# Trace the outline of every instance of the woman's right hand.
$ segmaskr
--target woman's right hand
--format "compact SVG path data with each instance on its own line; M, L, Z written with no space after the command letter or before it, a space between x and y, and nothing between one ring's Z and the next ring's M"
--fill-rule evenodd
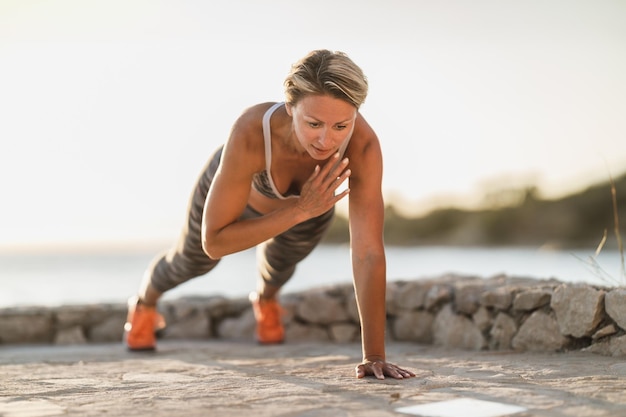
M306 213L312 218L322 215L332 208L335 204L349 193L349 187L338 194L334 194L344 181L349 178L351 171L347 168L349 161L347 157L338 162L339 156L337 152L321 169L318 164L314 171L302 188L300 196L296 204L298 208Z

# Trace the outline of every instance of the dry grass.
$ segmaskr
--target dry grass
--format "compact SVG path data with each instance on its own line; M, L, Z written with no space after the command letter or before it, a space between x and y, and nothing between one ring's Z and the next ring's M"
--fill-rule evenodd
M620 257L620 270L617 278L607 272L599 263L597 259L607 241L607 231L605 228L603 236L593 256L589 256L587 260L582 260L592 273L605 282L611 285L618 286L622 286L626 285L626 271L625 262L623 241L621 236L617 203L617 194L615 184L612 176L609 175L611 187L612 204L614 217L614 232L616 237L618 250Z
M618 250L620 254L620 271L622 282L626 279L626 271L624 255L624 251L623 242L621 237L617 204L617 195L616 188L612 176L610 177L611 185L611 192L613 205L614 221L614 229L617 241L618 246Z

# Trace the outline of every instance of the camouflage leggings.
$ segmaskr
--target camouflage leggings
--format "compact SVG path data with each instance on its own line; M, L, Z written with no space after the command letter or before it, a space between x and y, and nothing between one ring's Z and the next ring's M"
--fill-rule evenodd
M222 148L220 147L212 156L199 178L189 201L186 222L176 246L155 258L147 270L145 277L157 291L163 293L193 278L206 274L218 264L219 260L210 259L204 252L201 243L201 225L204 205L207 194L219 164ZM334 214L334 208L322 215L299 224L285 232L257 246L257 258L260 278L273 287L282 287L295 272L296 264L305 258L315 248L330 225ZM240 219L244 219L262 216L248 205Z

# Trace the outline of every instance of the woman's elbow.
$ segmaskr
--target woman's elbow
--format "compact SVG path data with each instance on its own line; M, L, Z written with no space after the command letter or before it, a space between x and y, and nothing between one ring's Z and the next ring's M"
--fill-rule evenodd
M202 249L205 254L210 258L215 260L219 259L224 255L219 252L219 245L215 245L215 239L211 238L210 236L203 232L201 241L202 243Z

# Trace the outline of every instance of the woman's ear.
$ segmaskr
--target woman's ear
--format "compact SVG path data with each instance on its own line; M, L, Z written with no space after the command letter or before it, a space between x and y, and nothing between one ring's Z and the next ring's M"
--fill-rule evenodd
M293 117L292 110L292 105L289 103L285 103L285 109L287 113L290 117Z

